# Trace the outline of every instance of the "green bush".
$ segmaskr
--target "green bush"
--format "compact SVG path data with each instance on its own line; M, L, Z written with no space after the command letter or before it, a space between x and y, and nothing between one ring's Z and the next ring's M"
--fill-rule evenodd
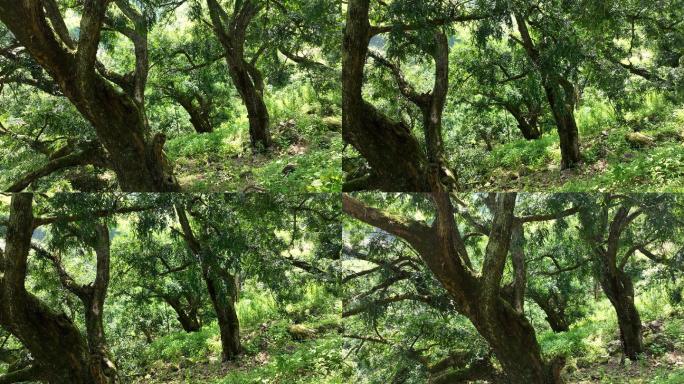
M237 304L236 308L241 326L244 328L249 328L254 327L271 319L276 317L278 313L276 302L270 291L265 290L257 291L254 289L247 289L243 296Z
M327 338L310 340L299 344L298 348L286 348L280 352L272 355L270 361L264 365L248 371L230 371L226 377L216 382L222 384L264 384L277 383L312 384L316 383L327 384L341 384L346 382L343 376L348 369L343 363L340 348L342 341L338 338Z
M554 134L548 134L537 140L529 141L523 139L515 140L495 148L491 153L487 165L489 169L494 168L503 168L509 170L514 170L524 165L533 168L540 168L551 162L555 161L556 156L553 151L557 151L558 137Z
M591 90L587 90L583 104L575 114L577 126L581 137L599 135L603 130L608 130L614 126L616 122L614 111L607 100Z
M173 161L177 161L184 158L208 160L207 159L217 160L222 159L242 153L242 143L248 140L247 133L247 125L242 126L225 124L212 132L200 134L193 132L179 135L168 141L165 147L169 157Z
M149 347L146 353L145 359L149 364L158 361L169 362L178 361L182 358L186 358L195 361L199 361L205 359L208 355L220 351L220 344L218 338L218 327L216 323L203 326L199 331L190 333L182 332L171 333L155 340Z

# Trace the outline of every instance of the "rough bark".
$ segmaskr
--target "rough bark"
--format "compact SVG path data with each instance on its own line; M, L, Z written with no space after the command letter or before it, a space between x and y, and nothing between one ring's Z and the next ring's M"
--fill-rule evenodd
M634 291L631 278L622 271L612 274L606 274L601 276L601 287L615 309L617 315L623 349L625 356L631 360L637 360L639 356L644 350L641 319L634 302Z
M27 260L34 226L32 208L32 194L16 194L11 197L10 218L7 230L4 269L4 275L0 281L0 324L20 341L31 353L40 366L45 379L51 383L69 383L84 384L99 383L90 371L90 361L87 343L75 325L63 314L56 313L35 296L27 292L24 285L27 271Z
M406 125L400 122L393 122L370 104L363 100L362 93L364 68L370 39L372 35L369 19L369 0L350 0L347 8L346 25L344 31L342 61L342 80L343 138L355 148L368 162L373 172L373 181L368 186L387 191L408 191L421 192L429 190L426 173L428 168L428 161L418 142Z
M447 96L449 84L448 79L448 59L449 47L447 37L443 32L437 30L434 34L434 49L427 52L433 59L435 63L435 76L432 90L426 93L418 93L405 79L398 65L390 62L376 53L369 53L375 60L391 70L399 86L399 89L403 96L413 103L420 109L423 120L423 128L426 145L426 151L429 168L426 172L438 172L440 181L452 189L458 189L456 177L446 166L443 151L442 124L442 116Z
M524 251L525 239L524 230L522 224L518 222L513 225L510 252L514 275L513 290L512 305L517 312L523 314L524 312L524 302L527 283L527 271Z
M37 254L51 262L58 274L62 286L78 297L84 307L87 346L89 353L89 371L96 383L116 383L118 380L116 367L110 356L103 325L103 311L109 283L110 269L110 247L109 230L106 225L99 223L95 225L95 238L83 240L96 250L96 275L94 280L91 284L79 285L75 281L63 267L60 257L52 254L36 245L31 245Z
M624 264L618 264L618 252L620 248L620 239L623 232L630 223L641 215L642 211L638 209L633 211L630 203L624 203L619 206L610 222L608 218L612 196L607 196L603 205L600 219L601 223L599 231L607 231L597 233L590 239L594 244L594 256L598 280L602 289L615 309L620 330L620 336L625 356L631 360L637 360L644 350L641 319L634 302L634 289L631 279L624 271Z
M437 208L437 216L432 227L414 220L393 218L374 208L369 207L347 195L343 195L343 210L352 217L402 238L414 248L451 297L456 309L470 320L481 335L486 339L503 368L507 381L513 383L561 383L560 372L563 361L546 362L542 358L540 348L536 340L534 329L523 315L515 310L502 296L500 285L515 223L514 212L516 194L498 194L492 205L493 220L490 228L481 275L477 275L470 266L465 245L454 219L454 210L449 197L435 179L430 184L438 191L433 193L433 199Z
M182 206L176 205L176 211L183 233L184 239L188 247L198 259L202 268L202 272L209 296L217 316L222 347L222 361L228 361L233 360L240 354L241 350L239 331L239 320L236 313L235 302L237 298L236 279L210 260L209 250L204 247L195 236L193 232L185 210Z
M207 0L210 17L214 31L224 51L229 74L248 112L250 138L253 148L269 148L272 144L270 132L270 119L264 99L264 83L262 75L255 65L255 59L247 61L245 57L245 49L246 31L250 24L262 8L259 0L243 0L230 17L216 0Z
M571 83L561 74L552 72L542 63L540 53L530 35L525 17L519 12L514 13L518 30L522 39L522 44L530 60L541 75L543 87L554 118L559 136L561 155L561 169L572 168L580 162L579 134L574 116L575 100L575 93Z
M147 59L136 45L136 87L133 94L140 99L119 91L95 71L98 64L96 57L100 36L108 1L100 0L85 2L80 28L80 37L77 43L68 36L55 31L51 25L63 25L61 15L52 14L49 23L42 2L26 1L0 0L0 19L34 58L55 80L64 94L93 126L100 141L110 155L112 166L122 189L126 191L178 191L178 185L162 149L164 141L163 135L150 136L148 129L142 99L146 77Z

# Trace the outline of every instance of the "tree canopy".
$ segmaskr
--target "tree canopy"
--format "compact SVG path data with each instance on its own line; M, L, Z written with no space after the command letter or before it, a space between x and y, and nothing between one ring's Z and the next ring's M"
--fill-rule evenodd
M256 189L272 190L282 188L302 192L336 190L339 183L339 157L331 156L340 145L339 109L335 94L339 86L329 76L336 71L336 28L340 20L333 1L188 1L109 1L79 2L55 0L0 3L0 99L0 140L2 155L1 189L16 193L25 189L154 191L205 190L216 192ZM311 166L325 158L323 169ZM252 159L243 165L242 156ZM210 172L200 166L209 163Z
M630 190L642 185L657 192L660 185L681 185L675 170L681 167L681 156L673 155L681 144L682 84L682 9L680 1L646 2L641 1L592 3L583 1L497 1L457 2L446 0L419 2L397 0L389 2L358 0L347 3L342 65L343 124L344 140L351 145L345 155L345 191L378 189L399 192L424 192L436 190L427 181L433 172L448 189L459 191L539 189L546 188L580 190L597 189L606 184L616 190ZM675 158L672 169L662 169L652 158ZM658 180L657 172L668 175Z

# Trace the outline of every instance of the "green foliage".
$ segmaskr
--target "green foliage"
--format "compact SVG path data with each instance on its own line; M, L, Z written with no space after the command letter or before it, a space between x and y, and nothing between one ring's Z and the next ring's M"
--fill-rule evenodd
M486 168L502 168L506 170L515 170L522 166L537 168L543 167L558 157L555 147L558 137L550 134L531 142L520 139L515 140L495 148L487 159Z
M195 133L189 133L180 135L168 141L167 148L168 154L171 159L179 162L185 159L194 161L215 162L219 162L231 157L242 153L242 141L245 137L240 133L246 130L246 126L238 128L224 125L213 132L199 135Z
M241 326L248 328L254 328L261 324L266 322L275 317L279 311L274 296L267 290L260 290L252 289L245 289L242 299L237 303L236 308Z
M608 100L595 90L589 89L585 91L582 104L575 113L576 121L581 137L588 137L596 136L614 127L616 123L615 113Z
M294 347L290 346L271 356L271 361L265 365L246 372L229 372L227 376L215 382L218 384L249 384L262 383L269 384L281 383L312 384L316 383L331 384L341 384L347 382L344 375L346 371L339 348L341 342L340 338L332 337L331 338L312 340L301 343Z
M178 361L184 358L190 359L192 361L199 361L211 354L215 354L220 353L220 344L218 338L218 325L214 322L206 325L199 331L190 333L178 332L163 336L153 342L146 351L144 361L151 363L156 361L171 362Z
M606 346L613 338L617 329L617 319L614 311L607 299L595 304L592 312L584 319L571 326L570 330L566 332L556 333L550 331L545 331L539 335L539 342L542 348L543 353L549 356L554 356L575 357L586 362L593 361L607 354Z

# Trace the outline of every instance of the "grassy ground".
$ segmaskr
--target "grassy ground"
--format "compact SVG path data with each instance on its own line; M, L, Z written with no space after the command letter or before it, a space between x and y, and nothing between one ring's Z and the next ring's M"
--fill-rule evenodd
M563 375L568 383L584 384L595 383L640 384L672 384L684 382L684 311L680 308L674 308L668 304L664 293L656 288L637 297L637 305L642 317L645 352L639 361L634 362L623 358L621 351L616 317L614 311L606 299L593 304L591 312L582 320L574 324L568 332L560 333L544 331L539 334L540 345L547 356L565 355L567 360Z
M309 289L301 302L280 309L272 297L262 294L252 294L238 303L238 310L241 326L241 339L244 352L235 362L220 363L220 340L216 323L204 326L201 331L193 333L178 332L161 337L148 346L142 359L141 372L136 375L135 383L172 384L210 383L215 384L315 384L340 384L345 382L344 376L347 372L342 364L341 345L341 319L332 310L331 302L319 288Z
M684 188L684 109L675 109L657 96L651 96L639 111L625 114L619 122L606 104L596 101L582 107L575 113L581 137L582 163L573 170L560 171L560 154L557 134L553 132L546 133L544 137L535 141L516 140L499 146L487 154L478 171L471 175L469 189L486 190L560 191L640 191L681 192Z
M322 118L305 115L275 123L272 132L275 144L271 151L264 153L255 153L247 146L246 125L237 129L222 127L209 134L198 135L193 133L173 138L167 145L167 151L176 167L176 173L183 188L189 192L216 191L318 192L335 192L341 190L341 162L342 142L339 118L332 117Z

